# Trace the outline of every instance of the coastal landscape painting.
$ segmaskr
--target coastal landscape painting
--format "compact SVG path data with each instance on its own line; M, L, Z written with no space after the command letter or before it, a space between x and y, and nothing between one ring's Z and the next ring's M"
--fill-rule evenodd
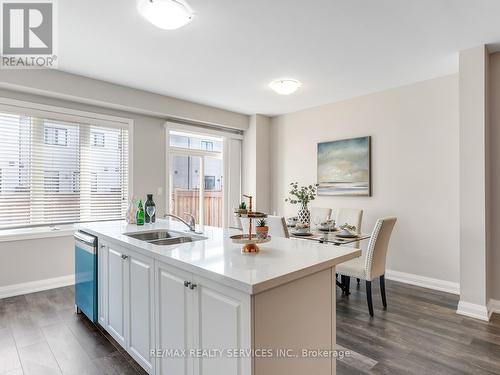
M317 148L317 169L318 195L371 196L371 137L364 137L318 143Z

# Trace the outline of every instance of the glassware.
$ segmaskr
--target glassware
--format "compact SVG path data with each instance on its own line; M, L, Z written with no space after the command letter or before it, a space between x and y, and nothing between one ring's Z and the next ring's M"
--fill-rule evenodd
M153 194L147 194L147 199L144 205L144 208L147 213L147 207L151 206L155 207L155 204L153 200ZM150 217L149 214L145 218L145 222L148 223L154 223L156 218L154 212Z
M136 215L136 221L137 225L144 225L144 211L143 207L142 200L139 200L138 207Z
M321 221L321 217L317 216L315 216L313 220L313 221L315 225L315 229L318 230L319 230L319 224L320 226L322 219Z
M153 217L155 213L155 206L153 205L148 205L146 208L146 212L150 219L149 221L150 223L154 223Z

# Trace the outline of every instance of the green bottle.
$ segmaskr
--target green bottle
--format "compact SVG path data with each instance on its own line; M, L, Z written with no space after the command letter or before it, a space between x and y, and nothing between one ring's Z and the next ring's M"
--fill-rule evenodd
M142 200L139 200L138 207L136 215L136 224L139 225L144 225L144 221L145 215L143 207Z

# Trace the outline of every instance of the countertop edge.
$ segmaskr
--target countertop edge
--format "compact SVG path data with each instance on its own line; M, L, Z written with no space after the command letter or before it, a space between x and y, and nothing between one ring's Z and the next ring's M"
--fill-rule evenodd
M264 292L268 290L282 285L309 275L331 268L339 264L344 262L355 258L361 256L361 250L353 248L353 250L358 250L351 253L340 256L334 260L330 260L310 266L294 272L262 282L253 286L252 290L253 294L258 294Z
M87 227L81 225L78 229L98 237L111 244L115 244L166 264L222 284L229 287L250 295L255 295L276 287L335 266L348 260L361 256L361 249L352 248L352 252L306 267L302 269L279 276L256 284L249 284L202 268L187 262L175 259L171 257L153 252L136 245L129 243Z

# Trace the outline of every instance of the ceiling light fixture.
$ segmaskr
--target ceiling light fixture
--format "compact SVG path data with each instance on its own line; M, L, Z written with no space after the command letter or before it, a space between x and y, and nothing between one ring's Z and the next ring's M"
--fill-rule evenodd
M272 81L269 85L270 89L271 88L277 93L281 95L288 95L294 93L297 89L301 87L301 83L297 80L293 79L279 79Z
M192 18L192 12L188 4L181 0L139 0L137 3L138 12L147 20L154 25L165 30L175 30L187 24Z

